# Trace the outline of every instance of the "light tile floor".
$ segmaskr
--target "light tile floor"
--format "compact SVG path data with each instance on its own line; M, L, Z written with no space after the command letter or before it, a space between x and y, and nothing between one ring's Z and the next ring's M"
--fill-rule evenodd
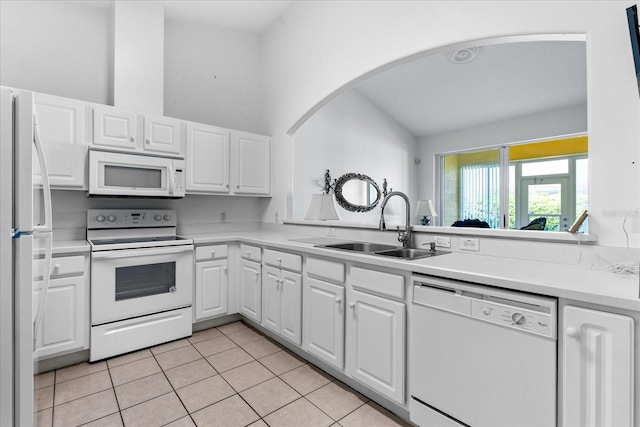
M38 426L141 426L145 427L162 426L296 426L405 426L409 425L347 386L328 375L241 322L236 322L194 333L191 337L94 363L83 363L36 375L34 404Z

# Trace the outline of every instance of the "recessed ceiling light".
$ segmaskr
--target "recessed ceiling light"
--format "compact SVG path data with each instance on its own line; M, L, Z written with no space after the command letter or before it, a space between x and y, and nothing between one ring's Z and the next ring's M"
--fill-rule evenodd
M455 64L463 64L468 63L474 60L480 56L483 50L482 47L472 47L446 53L446 55L449 61Z

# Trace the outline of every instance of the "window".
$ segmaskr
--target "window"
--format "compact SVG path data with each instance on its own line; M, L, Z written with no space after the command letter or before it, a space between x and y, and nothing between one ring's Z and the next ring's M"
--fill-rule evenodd
M587 136L499 147L494 149L460 153L445 154L440 156L440 189L442 225L450 225L459 220L476 219L485 222L492 228L529 229L543 229L549 231L562 231L569 228L577 216L587 209L588 202L587 183ZM580 231L587 232L586 222Z

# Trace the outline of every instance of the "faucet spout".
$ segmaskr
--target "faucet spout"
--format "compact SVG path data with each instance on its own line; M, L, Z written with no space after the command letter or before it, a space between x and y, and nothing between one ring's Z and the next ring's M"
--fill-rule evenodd
M384 218L384 210L386 205L391 197L396 196L400 196L405 202L405 210L406 216L405 233L401 232L398 226L398 241L402 242L404 248L409 248L411 245L411 237L410 214L410 203L409 199L406 194L398 191L393 191L383 198L381 205L380 230L382 231L386 230L386 226Z

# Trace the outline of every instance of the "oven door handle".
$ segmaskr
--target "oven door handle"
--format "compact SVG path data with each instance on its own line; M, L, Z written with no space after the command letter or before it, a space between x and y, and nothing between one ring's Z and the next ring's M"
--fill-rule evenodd
M92 253L92 259L109 259L128 258L144 256L164 255L169 254L174 254L193 251L193 245L184 245L181 246L139 249L129 249L110 251L100 251Z

